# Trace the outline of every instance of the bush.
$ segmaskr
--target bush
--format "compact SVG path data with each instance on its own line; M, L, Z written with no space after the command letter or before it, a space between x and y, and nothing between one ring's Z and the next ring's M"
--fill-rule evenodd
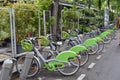
M46 0L48 1L44 0L35 0L34 3L27 2L27 3L22 2L18 2L13 4L9 3L5 4L7 5L0 8L14 8L15 10L15 24L16 28L17 42L19 43L23 38L28 37L26 36L30 33L31 36L38 36L38 15L37 11L36 12L31 10L42 10L41 11L41 15L40 13L41 17L41 22L43 22L43 17L42 12L45 8L46 9L48 10L50 5L52 4L52 0ZM0 26L1 24L3 28L5 25L5 28L10 30L9 27L10 29L10 25L9 18L10 17L6 16L7 14L4 10L1 14L0 12L0 18L3 17L3 13L4 15L4 17L6 21L7 22L1 21ZM52 23L48 22L47 25L48 26ZM53 22L53 18L52 17L50 21ZM6 31L7 32L8 30Z

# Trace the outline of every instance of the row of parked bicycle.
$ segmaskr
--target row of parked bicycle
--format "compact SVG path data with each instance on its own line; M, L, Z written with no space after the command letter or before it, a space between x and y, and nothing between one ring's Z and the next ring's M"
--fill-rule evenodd
M32 51L35 53L32 61L31 64L27 77L32 77L38 74L39 74L43 67L50 71L57 71L61 73L63 75L67 76L74 75L80 68L81 67L87 63L89 59L89 55L94 54L98 54L102 53L103 50L106 43L110 43L115 37L116 33L116 29L115 28L109 29L108 29L102 32L99 30L101 29L93 30L90 32L82 34L79 34L79 32L76 28L75 32L77 33L77 36L75 37L70 36L69 38L63 40L62 38L62 44L59 40L59 42L55 42L52 37L56 35L48 35L48 37L47 38L42 36L43 37L36 38L38 37L31 37L23 39L21 42L22 47L24 51ZM18 72L21 73L22 69L23 65L24 67L25 55L22 55L17 59L16 66ZM36 47L36 42L39 43L44 44L42 43L49 44L50 48L48 49L48 53L44 53L44 51L43 50L47 47ZM45 54L46 54L46 57L43 57L43 54L41 54L41 52ZM69 33L72 33L72 31L69 31ZM50 40L49 41L49 42L46 41ZM42 40L44 41L39 41Z

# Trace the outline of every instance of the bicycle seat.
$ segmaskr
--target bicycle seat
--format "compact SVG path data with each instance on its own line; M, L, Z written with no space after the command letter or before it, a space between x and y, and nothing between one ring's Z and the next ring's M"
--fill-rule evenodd
M72 37L68 39L72 41L74 40L78 37Z
M62 46L60 44L53 42L52 41L52 45L53 45L57 47L58 46Z

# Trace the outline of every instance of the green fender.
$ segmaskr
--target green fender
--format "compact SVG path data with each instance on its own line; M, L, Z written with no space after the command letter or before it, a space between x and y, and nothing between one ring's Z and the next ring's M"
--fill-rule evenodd
M56 56L56 60L60 60L65 62L69 62L68 61L69 58L77 56L77 54L75 52L71 51L64 51L60 53Z
M83 44L84 45L87 47L91 46L95 46L93 45L97 44L96 40L92 38L85 40Z
M110 32L110 33L114 31L115 30L110 29L106 31L109 32Z
M110 32L105 32L101 33L99 37L101 37L103 40L106 36L110 35Z
M115 25L112 29L113 31L117 30L116 26Z
M86 50L88 49L84 46L80 45L77 45L75 46L69 49L71 50L69 51L73 51L78 54L78 53Z
M56 70L57 69L57 67L59 68L63 68L64 67L64 63L63 62L68 62L69 58L75 58L75 56L77 56L77 54L74 52L73 51L64 51L58 54L58 55L56 56L55 60L63 61L63 62L52 61L47 64L45 64L46 68L51 71ZM56 66L58 66L56 67Z
M97 39L95 38L90 38L93 39L97 44Z
M100 34L102 35L106 35L106 36L110 34L111 33L106 31Z
M96 42L102 42L104 40L100 37L96 37L94 38L98 41Z
M60 62L57 62L54 61L50 62L46 64L45 65L46 68L51 71L57 70L57 68L64 68L64 63Z
M106 36L107 35L99 35L100 38L104 39Z

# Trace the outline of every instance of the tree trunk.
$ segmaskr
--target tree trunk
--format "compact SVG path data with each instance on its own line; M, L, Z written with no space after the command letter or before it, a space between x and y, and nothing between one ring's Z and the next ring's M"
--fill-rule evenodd
M53 15L55 18L53 26L52 30L53 29L52 31L53 35L56 35L56 32L58 24L58 12L59 0L54 0L53 9Z
M98 1L99 10L101 10L101 4L102 6L101 1L101 0Z
M91 4L91 0L88 0L88 7L90 10Z
M110 6L110 0L107 1L108 9Z

